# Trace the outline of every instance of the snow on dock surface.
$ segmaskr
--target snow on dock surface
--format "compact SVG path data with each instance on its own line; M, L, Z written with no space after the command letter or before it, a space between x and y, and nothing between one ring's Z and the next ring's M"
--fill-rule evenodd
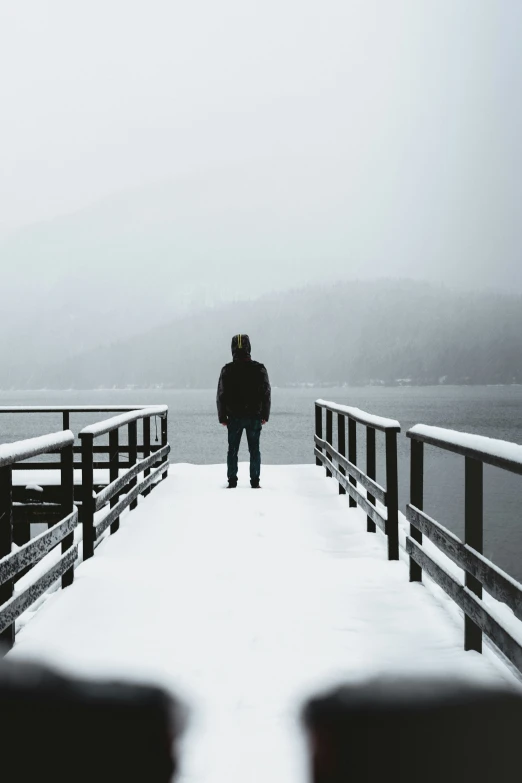
M59 486L61 483L61 475L59 470L50 469L52 470L33 469L35 470L13 471L13 486L31 488L32 485L37 484L43 487L52 486ZM95 485L108 485L110 478L109 469L96 469L93 476ZM81 469L74 469L74 482L77 487L82 484L82 473ZM122 475L126 472L126 469L120 469L119 473Z
M462 650L462 629L425 586L409 583L405 562L387 562L384 536L366 533L366 517L337 494L337 484L315 466L263 466L261 492L249 489L246 465L241 464L239 488L224 490L225 467L174 464L167 479L134 511L124 517L119 532L101 544L93 559L79 567L73 587L52 595L18 636L12 656L38 658L82 674L142 678L175 690L188 704L192 713L183 752L182 781L228 783L253 782L305 783L304 747L296 716L305 697L330 684L363 678L382 671L455 673L484 680L502 677L501 670L484 656Z

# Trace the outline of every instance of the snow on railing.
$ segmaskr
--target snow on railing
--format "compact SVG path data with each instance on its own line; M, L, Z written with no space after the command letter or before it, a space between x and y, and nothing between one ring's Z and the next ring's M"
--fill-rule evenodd
M168 406L162 405L160 406L153 406L125 413L85 427L79 433L80 438L86 435L90 435L94 437L98 437L122 426L144 419L156 416L164 418L167 414L168 410Z
M522 445L498 439L428 425L418 424L413 427L406 433L409 438L442 448L466 456L473 457L487 463L513 472L522 474Z
M522 446L504 441L427 425L416 425L406 433L411 440L410 497L406 517L411 526L406 541L406 551L410 558L410 581L421 581L424 571L451 597L464 613L464 645L467 650L482 651L482 638L484 633L509 661L522 673L522 621L522 586L483 555L483 465L488 464L522 475ZM423 511L425 474L424 469L424 444L456 453L465 457L465 529L463 541ZM434 559L423 543L423 536L427 537L443 554L464 571L465 579L464 585L447 569ZM492 610L491 605L483 601L483 588L495 599L511 609L517 619L508 624Z
M360 423L382 431L394 430L398 432L401 430L401 424L396 420L377 416L366 412L358 408L347 406L324 400L318 398L316 405L336 413L340 413Z
M81 412L118 412L132 411L152 406L149 405L135 404L133 405L70 405L66 406L62 405L30 406L0 406L0 413L41 413L72 412L76 413Z
M349 494L349 507L361 506L367 516L367 532L375 532L377 525L388 537L388 559L394 560L399 558L398 504L397 434L401 429L398 421L367 413L357 408L341 405L320 399L315 402L315 448L316 464L325 466L327 477L335 476L339 484L339 494ZM385 488L376 482L376 429L385 433L386 467ZM366 469L362 471L357 464L357 423L366 426ZM333 414L337 415L337 450L333 444ZM326 412L326 434L323 440L323 408ZM358 488L359 483L367 490L365 497ZM346 455L346 429L348 429L348 455ZM386 508L386 516L383 512L382 505ZM382 506L377 507L377 500Z
M11 465L27 459L47 453L60 450L69 445L74 444L74 436L71 430L65 430L15 442L0 445L0 467Z
M64 405L30 406L0 406L0 414L13 415L25 414L30 416L36 414L62 415L62 430L71 430L71 416L78 414L111 413L131 413L152 408L158 410L158 416L162 417L165 406L161 405L146 405L142 404L124 405L112 405ZM49 460L31 463L23 462L17 467L21 470L32 470L36 469L49 471L58 470L60 466L58 462ZM100 444L94 449L98 455L107 454L108 448ZM100 469L106 468L102 460L95 465ZM80 453L80 446L74 446L75 453ZM123 443L120 451L125 452L127 448Z

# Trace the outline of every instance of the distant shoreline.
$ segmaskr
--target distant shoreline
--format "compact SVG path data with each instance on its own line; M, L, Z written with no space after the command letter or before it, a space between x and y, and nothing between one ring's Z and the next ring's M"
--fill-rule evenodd
M354 389L366 388L370 389L411 388L499 388L522 387L522 383L513 382L511 383L446 383L442 384L432 383L395 383L337 384L333 383L315 384L293 384L271 385L274 390L289 390ZM108 393L170 392L186 392L215 391L215 387L193 387L177 386L151 387L138 387L66 388L32 388L12 389L0 388L0 394L49 393Z

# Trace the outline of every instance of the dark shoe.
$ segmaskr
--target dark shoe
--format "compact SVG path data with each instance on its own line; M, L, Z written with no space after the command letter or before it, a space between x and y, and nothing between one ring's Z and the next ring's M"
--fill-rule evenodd
M260 485L259 480L257 481L251 481L251 488L256 489L261 488Z
M237 479L229 479L228 482L228 487L226 488L237 488Z

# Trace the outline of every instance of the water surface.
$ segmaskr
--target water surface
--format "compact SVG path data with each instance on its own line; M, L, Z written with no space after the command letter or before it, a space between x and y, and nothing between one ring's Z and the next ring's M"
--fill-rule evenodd
M522 387L460 387L438 386L417 388L401 387L330 388L326 389L273 389L273 407L270 421L263 431L261 444L263 461L272 464L313 463L314 400L319 397L358 407L373 413L398 419L403 429L398 441L399 455L400 505L404 509L409 493L409 441L403 433L415 423L430 424L503 439L522 444ZM0 405L169 404L169 436L172 447L171 462L224 463L226 456L226 431L217 421L214 390L112 390L108 391L76 391L0 392ZM484 474L485 500L485 554L516 578L522 581L522 478L485 465ZM425 510L459 535L463 535L464 517L464 458L426 446ZM57 414L12 415L2 414L0 418L0 443L61 429L61 416ZM77 414L71 416L71 427L76 432L84 425L100 418L99 414ZM383 466L383 436L377 433L378 453L378 480L384 481ZM358 460L364 465L364 427L359 427ZM240 460L248 460L246 441L241 446ZM239 481L248 479L246 471ZM223 482L227 474L223 468Z

